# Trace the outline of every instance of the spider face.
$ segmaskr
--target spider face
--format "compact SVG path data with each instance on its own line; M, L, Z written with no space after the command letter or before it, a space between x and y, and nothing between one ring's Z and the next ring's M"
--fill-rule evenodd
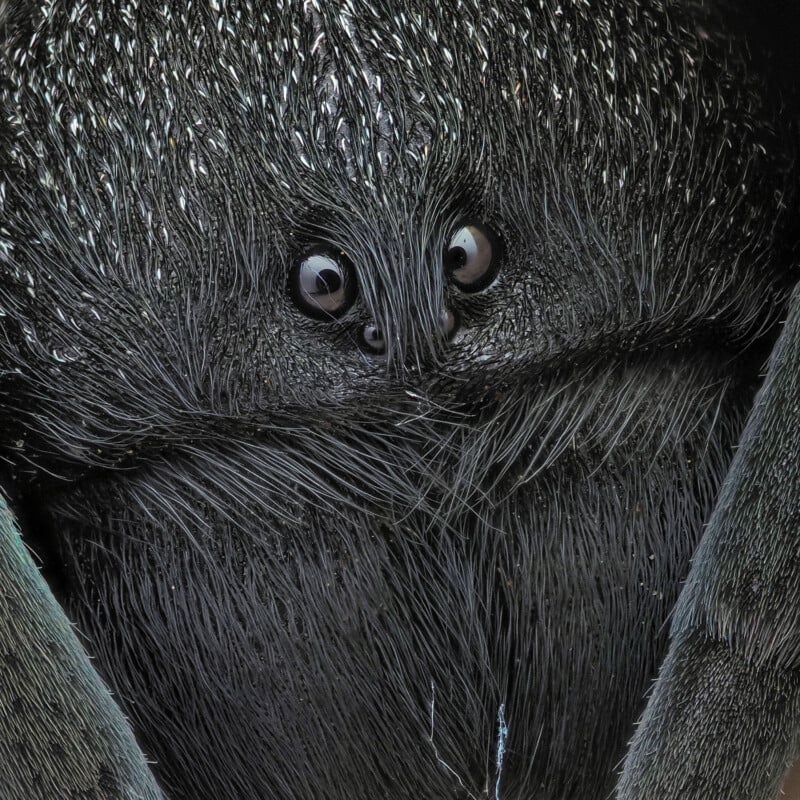
M663 625L736 437L755 373L729 360L768 318L778 292L774 259L786 175L746 66L717 32L698 34L690 11L662 4L517 2L189 4L178 12L148 0L136 3L60 3L38 12L31 46L12 58L1 96L5 119L0 263L1 361L8 382L4 454L45 493L28 489L58 534L70 605L164 783L177 797L479 797L497 783L504 798L596 796L609 782L664 644Z

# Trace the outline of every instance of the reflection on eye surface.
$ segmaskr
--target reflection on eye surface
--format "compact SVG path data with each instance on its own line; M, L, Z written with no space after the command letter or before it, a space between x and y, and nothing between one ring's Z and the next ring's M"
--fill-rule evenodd
M479 292L489 286L497 275L500 260L495 235L487 228L475 222L460 227L448 240L443 258L443 265L458 288L467 293Z
M289 288L291 297L299 309L308 316L320 319L330 319L340 316L347 311L355 300L357 290L354 267L343 253L320 247L309 251L298 259L291 270Z

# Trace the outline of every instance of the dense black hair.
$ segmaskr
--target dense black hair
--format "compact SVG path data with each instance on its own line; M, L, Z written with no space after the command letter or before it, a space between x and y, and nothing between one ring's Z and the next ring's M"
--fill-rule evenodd
M703 3L639 0L510 2L190 2L55 0L8 25L0 100L0 314L4 454L27 501L51 530L67 604L170 798L579 798L607 792L665 647L665 625L752 398L760 364L792 276L786 242L795 208L793 154L742 44ZM292 264L316 247L347 255L359 291L352 309L334 321L307 318L291 299ZM442 254L454 231L472 222L492 231L501 260L497 279L481 293L461 293L444 268ZM362 326L374 325L387 345L379 357L364 351ZM449 339L440 332L446 309L458 326Z

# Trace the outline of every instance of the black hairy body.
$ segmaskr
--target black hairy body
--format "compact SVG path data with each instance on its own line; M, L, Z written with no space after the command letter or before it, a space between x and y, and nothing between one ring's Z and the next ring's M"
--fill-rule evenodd
M667 621L739 437L792 276L787 251L794 199L791 155L742 46L705 6L689 2L517 3L208 3L178 8L142 2L54 3L9 25L3 65L2 196L0 311L4 449L22 505L48 531L65 602L169 798L593 798L608 793L667 645ZM292 304L287 288L292 260L317 242L347 254L358 275L358 297L351 311L334 322L308 319ZM488 225L502 242L503 259L496 282L479 294L458 293L440 264L449 234L466 218ZM387 342L382 358L363 352L357 331L374 322ZM91 796L136 796L114 769L106 783ZM445 308L459 321L451 340L438 333Z

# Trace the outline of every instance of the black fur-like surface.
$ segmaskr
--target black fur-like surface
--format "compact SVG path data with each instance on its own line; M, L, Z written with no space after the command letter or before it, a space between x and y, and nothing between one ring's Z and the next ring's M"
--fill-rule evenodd
M674 612L671 648L627 759L619 796L625 800L656 797L690 800L723 795L734 800L774 800L785 771L800 749L800 677L798 673L798 586L800 582L797 530L800 517L800 472L797 459L800 424L800 290L795 289L787 322L772 355L765 383L756 400L706 534L698 548L688 581Z
M713 505L759 375L752 353L779 315L790 277L783 236L794 209L792 162L740 44L720 30L714 14L695 2L302 2L50 2L9 35L3 61L2 198L0 308L4 452L26 496L53 529L68 604L170 798L595 798L607 792L665 648L665 622ZM356 266L360 297L346 317L330 323L305 319L288 300L291 261L314 242L342 249ZM460 295L441 269L442 246L463 219L476 219L499 233L505 254L497 282L479 296ZM370 359L357 345L360 326L375 322L389 345L385 359ZM460 329L449 343L437 333L443 309L456 311Z
M0 606L0 718L3 724L0 733L0 796L4 798L106 800L111 797L144 800L156 800L162 796L123 716L85 654L68 619L47 588L24 545L4 500L0 497L0 575L3 579Z

